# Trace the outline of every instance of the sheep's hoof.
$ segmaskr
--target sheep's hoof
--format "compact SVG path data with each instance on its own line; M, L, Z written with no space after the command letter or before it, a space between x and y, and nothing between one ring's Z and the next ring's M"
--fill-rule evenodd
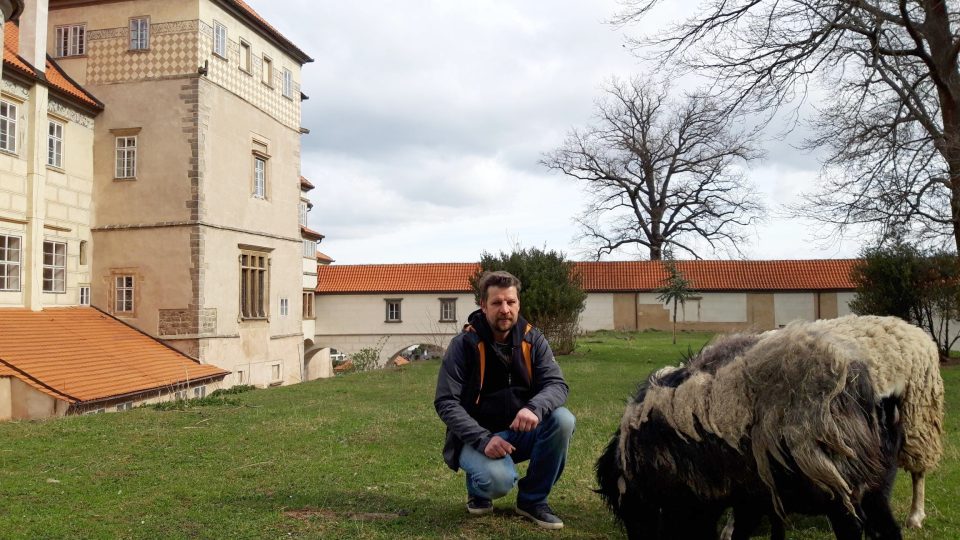
M734 527L734 519L731 517L722 531L719 537L719 540L731 540L732 538Z
M914 528L918 529L922 528L923 521L926 516L922 513L917 513L909 516L906 522L906 528Z

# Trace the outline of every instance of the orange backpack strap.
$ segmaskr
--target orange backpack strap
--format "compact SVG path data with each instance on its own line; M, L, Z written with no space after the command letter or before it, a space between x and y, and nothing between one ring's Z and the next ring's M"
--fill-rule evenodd
M532 358L532 344L524 338L521 343L522 352L524 361L531 383L533 379ZM528 323L525 329L524 333L525 337L533 327Z

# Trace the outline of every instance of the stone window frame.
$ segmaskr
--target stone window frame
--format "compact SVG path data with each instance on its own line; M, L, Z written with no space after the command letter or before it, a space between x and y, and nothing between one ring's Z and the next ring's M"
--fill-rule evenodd
M456 322L456 308L457 298L449 297L438 298L440 305L440 313L439 322Z
M239 69L246 74L252 76L253 72L253 56L251 43L241 37L239 40Z
M58 119L48 118L47 143L47 158L46 162L47 166L61 170L65 167L63 166L64 157L65 122Z
M314 240L306 239L302 239L302 258L314 259L316 256L317 246L317 242Z
M128 128L116 128L108 130L115 137L114 152L114 180L121 180L125 181L137 179L139 151L140 146L139 137L142 128L138 127L132 127ZM125 141L121 148L121 140ZM133 145L128 144L132 140ZM121 151L124 153L121 158Z
M267 201L271 199L270 194L270 164L271 156L269 152L269 143L254 136L251 140L251 198Z
M215 19L213 22L213 55L227 61L228 41L228 31L226 26Z
M274 361L269 364L270 374L270 385L277 385L282 384L283 380L283 376L282 363L279 361Z
M77 56L84 56L86 53L86 42L85 23L73 23L71 24L55 26L55 53L57 58Z
M269 320L270 312L270 280L271 254L272 248L264 248L256 246L240 245L240 253L238 257L239 278L238 283L238 320L243 321Z
M281 92L282 96L289 99L293 100L293 88L292 71L288 68L284 67L282 70L282 81Z
M91 306L91 289L89 284L82 284L78 286L78 305L83 306Z
M67 270L67 242L54 240L44 240L42 247L42 285L41 290L45 293L62 294L66 293Z
M262 58L262 83L273 90L274 87L274 70L273 59L269 56L263 53Z
M250 380L250 374L249 365L242 365L244 366L235 367L233 375L234 375L234 385L245 385L249 384Z
M308 200L301 198L298 204L298 209L299 225L304 227L308 227L308 216L310 209L310 204Z
M23 240L21 236L9 234L0 233L0 291L9 292L20 292L22 288L23 250ZM11 239L16 239L18 245L15 249L10 247ZM15 250L18 258L14 262L9 254ZM9 287L9 282L15 278L16 288ZM12 276L11 268L15 268L16 275Z
M150 31L151 23L149 15L129 17L128 28L129 35L128 44L128 50L133 52L148 51L150 48Z
M315 295L313 290L303 290L302 319L305 320L312 320L316 318L315 309Z
M385 323L402 323L402 307L401 309L402 298L385 298Z
M18 144L17 145L18 133L18 116L19 104L6 99L0 99L0 151L12 154L17 154Z
M111 277L112 285L111 305L112 313L118 317L136 317L136 310L139 304L138 297L137 276L132 273L113 273Z

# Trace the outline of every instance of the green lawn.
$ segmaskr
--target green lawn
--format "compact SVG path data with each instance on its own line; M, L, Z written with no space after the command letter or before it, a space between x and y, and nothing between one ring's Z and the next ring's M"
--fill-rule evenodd
M566 471L550 501L567 526L560 532L543 532L512 514L513 496L496 502L497 512L473 519L464 512L463 475L450 472L440 458L443 428L431 405L438 361L411 364L400 370L386 370L231 396L231 404L162 411L146 408L124 413L74 417L44 422L0 423L0 538L616 538L621 534L594 492L592 464L617 425L626 399L639 381L657 366L677 363L681 352L698 349L709 336L685 333L675 347L666 333L626 334L602 333L581 338L576 353L559 359L572 390L568 407L579 417ZM960 462L957 417L960 388L960 367L946 368L949 443L945 463L928 480L927 528L922 532L906 531L906 538L960 538ZM790 536L803 539L832 537L822 521L804 520ZM895 495L895 513L903 518L909 501L909 477L900 476Z

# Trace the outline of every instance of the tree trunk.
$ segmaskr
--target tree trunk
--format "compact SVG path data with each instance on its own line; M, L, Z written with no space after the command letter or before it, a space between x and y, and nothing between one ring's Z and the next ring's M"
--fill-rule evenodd
M677 301L675 298L673 304L673 337L672 342L675 346L676 343L677 323Z
M649 257L651 261L662 261L662 244L652 244L649 249Z

